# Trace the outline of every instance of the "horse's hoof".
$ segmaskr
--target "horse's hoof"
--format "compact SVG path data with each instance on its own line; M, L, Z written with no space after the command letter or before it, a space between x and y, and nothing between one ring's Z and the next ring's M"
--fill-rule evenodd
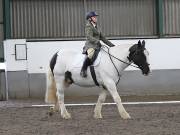
M131 117L129 116L125 116L127 117L121 117L125 120L131 119Z
M70 119L71 118L71 114L69 113L67 113L61 116L65 119Z
M46 113L48 116L52 116L53 115L53 111L49 111Z
M50 116L52 116L54 112L54 108L52 107L50 107L50 109L48 113L46 113Z
M48 115L51 116L53 115L53 112L49 112Z
M96 119L102 119L102 115L99 115L95 114L94 117Z
M124 119L131 119L130 115L126 112L125 112L123 113L122 113L121 117Z

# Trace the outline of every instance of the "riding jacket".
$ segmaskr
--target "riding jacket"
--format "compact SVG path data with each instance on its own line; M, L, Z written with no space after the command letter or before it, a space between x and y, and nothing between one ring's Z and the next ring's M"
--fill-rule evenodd
M111 43L111 42L106 39L98 29L98 28L93 26L93 24L89 21L87 21L87 23L85 27L86 42L85 45L83 49L83 53L87 53L85 52L90 48L92 48L96 50L97 49L100 47L101 47L100 40L101 40L107 45L111 47L115 46Z

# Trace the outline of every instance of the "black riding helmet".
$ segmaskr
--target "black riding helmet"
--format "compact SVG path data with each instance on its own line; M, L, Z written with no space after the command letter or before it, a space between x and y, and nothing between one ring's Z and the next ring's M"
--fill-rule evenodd
M98 16L99 15L95 13L97 12L91 11L88 13L87 12L86 19L87 20L92 17L94 16Z

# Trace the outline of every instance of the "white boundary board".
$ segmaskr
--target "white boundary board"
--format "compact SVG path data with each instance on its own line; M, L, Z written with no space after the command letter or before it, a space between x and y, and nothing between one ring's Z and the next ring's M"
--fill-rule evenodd
M25 39L15 39L11 40L6 40L4 41L5 57L7 69L7 71L15 71L28 70L29 73L45 73L47 70L47 66L49 65L49 61L53 54L60 50L65 49L77 49L81 53L83 47L85 43L85 41L54 41L32 42L28 42L27 43ZM168 38L166 39L145 39L146 43L146 47L148 50L150 54L150 59L151 69L153 70L174 69L180 69L180 60L179 56L180 48L180 38ZM19 61L15 60L15 44L26 44L27 46L27 60L23 60ZM134 44L138 42L137 38L136 40L110 40L116 45ZM139 70L132 67L128 67L127 70Z

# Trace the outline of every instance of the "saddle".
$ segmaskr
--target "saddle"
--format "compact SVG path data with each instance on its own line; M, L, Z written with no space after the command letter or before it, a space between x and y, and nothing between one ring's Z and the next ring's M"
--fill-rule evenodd
M74 59L76 60L72 63L72 67L70 68L81 68L85 59L87 56L84 54L77 54ZM92 65L95 67L99 65L101 58L101 54L102 56L101 50L98 54L97 58L95 59Z
M95 55L93 57L92 61L94 61L92 65L89 66L92 78L93 78L94 82L98 87L99 85L99 84L96 79L96 75L94 67L97 67L99 64L101 59L102 53L101 51L97 51ZM83 63L87 56L84 54L77 54L74 59L76 60L72 63L72 64L70 68L70 72L72 70L76 70L79 74L80 73Z

